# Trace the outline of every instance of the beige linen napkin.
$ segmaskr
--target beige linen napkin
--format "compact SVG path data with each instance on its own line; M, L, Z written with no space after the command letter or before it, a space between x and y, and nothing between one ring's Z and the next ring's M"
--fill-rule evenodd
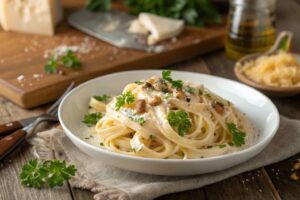
M300 121L281 117L280 127L275 137L267 148L256 157L242 164L223 171L203 175L180 177L173 177L148 175L127 171L106 165L102 162L91 158L83 153L73 145L67 137L65 137L62 130L57 128L47 131L38 133L31 141L35 155L43 159L65 159L77 166L78 172L75 178L71 180L70 184L74 187L91 190L95 192L94 199L99 200L149 200L165 194L194 189L223 180L229 177L267 165L283 160L294 155L300 151Z

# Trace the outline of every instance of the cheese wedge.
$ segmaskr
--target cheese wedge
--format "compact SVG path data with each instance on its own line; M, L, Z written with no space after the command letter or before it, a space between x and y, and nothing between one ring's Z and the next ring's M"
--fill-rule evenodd
M19 32L39 34L46 35L54 35L55 30L55 26L62 18L62 9L60 0L7 0L0 0L0 16L3 29L7 31L15 31Z
M143 35L147 35L148 34L148 30L138 21L140 20L133 20L128 30L131 33L139 34Z
M149 45L152 45L157 43L163 40L174 37L181 33L184 27L184 22L183 20L179 20L163 17L148 13L140 13L138 19L141 25L142 24L149 32L150 30L150 34L148 37L147 41Z

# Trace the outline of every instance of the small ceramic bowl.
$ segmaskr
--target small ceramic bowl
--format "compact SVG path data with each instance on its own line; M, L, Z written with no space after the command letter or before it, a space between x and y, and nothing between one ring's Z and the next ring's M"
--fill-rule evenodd
M244 72L243 68L247 62L252 61L250 60L255 60L261 56L268 56L276 54L279 50L283 50L287 51L290 47L290 45L292 37L292 33L287 31L282 31L279 35L274 45L268 52L249 55L242 58L236 63L234 70L236 77L242 82L250 86L259 90L269 96L279 97L283 97L295 95L300 93L300 86L286 87L278 87L270 86L259 83L256 82L250 79ZM297 59L300 64L300 55L298 54L293 53L292 55Z
M270 86L255 82L249 78L248 77L244 72L243 68L245 63L258 58L259 57L264 54L255 54L253 55L247 56L238 61L235 66L234 71L237 78L242 82L260 91L269 96L278 97L284 97L296 95L296 94L300 94L300 86L286 87L278 87ZM299 62L300 64L300 55L298 54L293 54L293 56L295 56Z

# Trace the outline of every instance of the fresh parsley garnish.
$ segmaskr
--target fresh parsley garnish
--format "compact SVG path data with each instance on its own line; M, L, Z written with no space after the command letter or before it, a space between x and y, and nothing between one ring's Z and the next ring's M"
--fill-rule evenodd
M135 98L133 94L129 91L127 92L122 94L116 97L116 100L115 107L117 111L121 109L120 108L126 104L129 104L134 102Z
M165 93L163 98L167 100L171 97L172 97L172 94L170 93Z
M110 1L112 0L88 0L86 7L89 11L95 12L100 11L107 11L111 9L112 2Z
M48 61L47 59L46 65L45 63L44 69L46 73L50 73L50 74L58 72L57 71L57 66L58 64L56 59L53 55Z
M139 85L141 85L145 83L145 81L140 80L138 81L133 82Z
M177 131L180 136L184 136L190 129L192 126L191 120L187 112L179 110L180 111L169 111L167 118L170 125Z
M74 165L69 165L68 167L65 161L56 160L48 161L40 161L36 159L34 159L25 164L23 167L20 175L21 183L27 187L40 188L44 186L48 186L52 188L56 186L62 186L64 182L68 180L72 177L75 176L75 172L77 171Z
M74 51L68 50L66 54L65 55L61 57L61 63L65 66L72 69L76 69L80 67L81 65L80 61L78 59L74 53L72 52Z
M238 129L234 123L227 123L227 127L229 131L232 135L232 142L229 144L239 147L245 144L245 141L246 133L243 132Z
M140 117L140 116L135 115L133 116L129 116L130 119L140 124L141 125L143 125L146 121L144 117Z
M226 146L226 144L221 144L220 143L219 148L225 148Z
M138 124L143 125L146 121L146 119L142 116L140 116L134 113L134 111L130 109L126 109L125 111L124 109L124 113L128 116L128 118L135 122L140 123Z
M171 83L172 86L177 89L181 89L183 85L183 84L182 80L173 80L171 77L171 70L163 70L162 73L162 78L170 83Z
M45 72L46 72L51 74L59 72L57 70L59 66L64 66L72 69L76 69L80 67L81 65L80 61L78 59L74 53L70 50L68 50L65 55L62 55L61 57L55 54L50 57L47 61L44 67Z
M87 114L84 116L83 123L84 123L89 127L94 126L92 125L96 125L96 124L99 120L100 119L102 118L102 114L99 112L94 113Z
M93 98L94 98L98 101L106 103L111 99L111 97L105 94L103 95L97 96L93 96Z
M184 91L190 94L195 94L196 90L196 89L190 86L186 86L185 88L184 86Z

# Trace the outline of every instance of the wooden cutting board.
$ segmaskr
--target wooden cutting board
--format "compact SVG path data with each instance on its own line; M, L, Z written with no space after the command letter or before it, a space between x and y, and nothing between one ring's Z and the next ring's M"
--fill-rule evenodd
M95 77L112 72L137 69L156 68L162 67L188 59L194 56L208 52L222 47L225 29L224 25L207 28L196 28L188 27L184 31L176 40L163 42L166 50L160 53L150 53L125 49L119 49L99 40L95 39L80 32L69 26L66 21L58 25L56 35L52 37L0 31L0 94L4 96L24 108L31 108L54 100L59 97L73 80L78 84ZM77 70L65 70L65 75L51 74L47 74L43 71L46 60L44 56L47 51L60 45L74 45L81 46L82 53L77 54L83 66ZM74 5L74 1L66 0L64 3L64 8L67 14L77 9L82 4L77 2L78 5ZM20 76L25 78L17 80Z

